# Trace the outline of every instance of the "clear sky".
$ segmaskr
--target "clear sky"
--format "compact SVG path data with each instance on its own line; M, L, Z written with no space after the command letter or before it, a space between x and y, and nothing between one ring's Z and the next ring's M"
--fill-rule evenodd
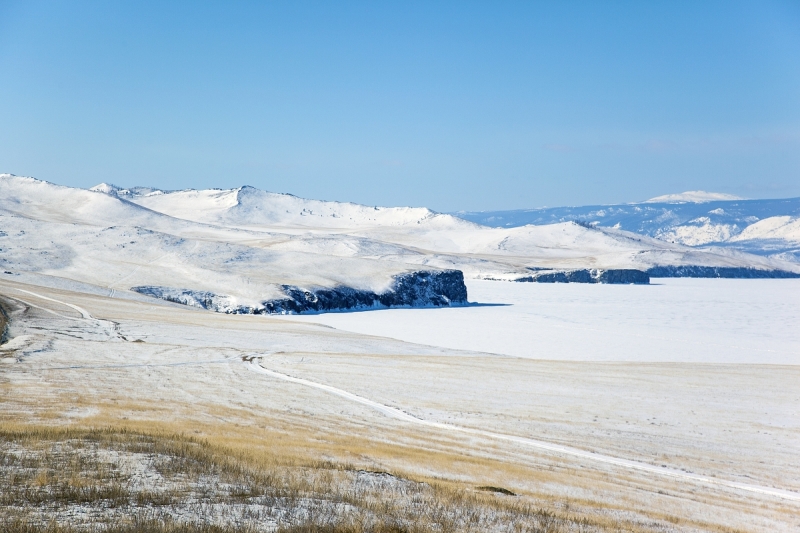
M251 186L313 198L354 201L371 205L424 205L440 211L496 209L638 201L662 194L701 189L755 198L800 196L800 2L792 1L413 2L51 2L0 2L0 171L32 176L61 184L85 187L104 181L124 186L145 185L170 189Z

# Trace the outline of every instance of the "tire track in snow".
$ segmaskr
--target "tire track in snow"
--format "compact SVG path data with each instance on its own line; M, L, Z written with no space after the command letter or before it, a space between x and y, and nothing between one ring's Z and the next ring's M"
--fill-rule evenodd
M29 291L22 289L17 288L16 290L36 297L45 300L57 303L71 308L79 313L83 319L87 319L89 320L94 319L90 313L84 309L76 305L64 302L51 298Z
M48 308L43 307L39 306L21 298L8 296L11 298L19 302L21 302L27 306L41 310L64 319L71 320L81 321L84 319L69 316L61 314Z
M54 367L42 367L43 370L51 371L52 370L71 370L94 369L114 369L137 368L175 367L190 366L201 366L211 364L217 364L230 363L237 360L237 356L223 359L195 361L187 361L164 363L141 363L119 364L78 365Z
M322 390L370 407L388 416L402 421L455 433L467 434L500 440L561 454L672 478L696 482L701 484L735 489L800 502L800 493L769 487L761 486L704 476L669 468L655 466L587 451L579 449L523 437L436 422L418 418L403 411L335 387L269 370L261 366L256 360L260 355L245 359L249 369L260 374L286 381Z
M47 308L39 306L18 298L16 299L28 305L66 319L93 324L103 329L109 337L117 337L127 341L125 337L120 334L118 325L115 321L95 318L85 309L79 306L52 298L27 290L16 288L16 290L46 301L50 301L70 308L81 314L81 318L69 317Z

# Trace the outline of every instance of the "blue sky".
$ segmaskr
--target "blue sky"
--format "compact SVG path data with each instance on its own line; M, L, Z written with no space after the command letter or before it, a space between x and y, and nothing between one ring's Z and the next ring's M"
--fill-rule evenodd
M86 188L99 182L167 188L233 187L244 184L313 198L354 201L371 205L424 205L441 211L496 209L638 201L661 194L701 188L755 198L800 196L800 2L362 2L252 2L0 2L0 171Z

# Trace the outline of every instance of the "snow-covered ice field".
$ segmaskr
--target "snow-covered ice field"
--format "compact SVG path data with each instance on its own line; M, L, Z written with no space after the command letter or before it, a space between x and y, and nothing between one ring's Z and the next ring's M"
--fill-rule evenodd
M395 309L364 313L334 313L286 318L322 324L352 332L386 337L433 346L547 360L780 364L800 364L800 279L762 280L664 278L654 279L651 285L536 284L471 280L467 282L470 302L485 304L464 308L428 309L421 310Z

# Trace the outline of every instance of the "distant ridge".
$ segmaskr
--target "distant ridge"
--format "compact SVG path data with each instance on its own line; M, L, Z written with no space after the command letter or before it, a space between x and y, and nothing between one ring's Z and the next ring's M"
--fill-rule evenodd
M573 221L600 228L615 228L648 236L666 242L695 247L722 247L800 263L800 198L746 200L742 199L717 199L731 195L693 191L688 193L661 196L641 203L476 212L458 212L457 216L476 223L492 227L514 228L529 225L547 225Z
M713 201L745 200L743 198L729 194L701 191L688 191L676 194L669 194L655 197L641 203L705 203Z

